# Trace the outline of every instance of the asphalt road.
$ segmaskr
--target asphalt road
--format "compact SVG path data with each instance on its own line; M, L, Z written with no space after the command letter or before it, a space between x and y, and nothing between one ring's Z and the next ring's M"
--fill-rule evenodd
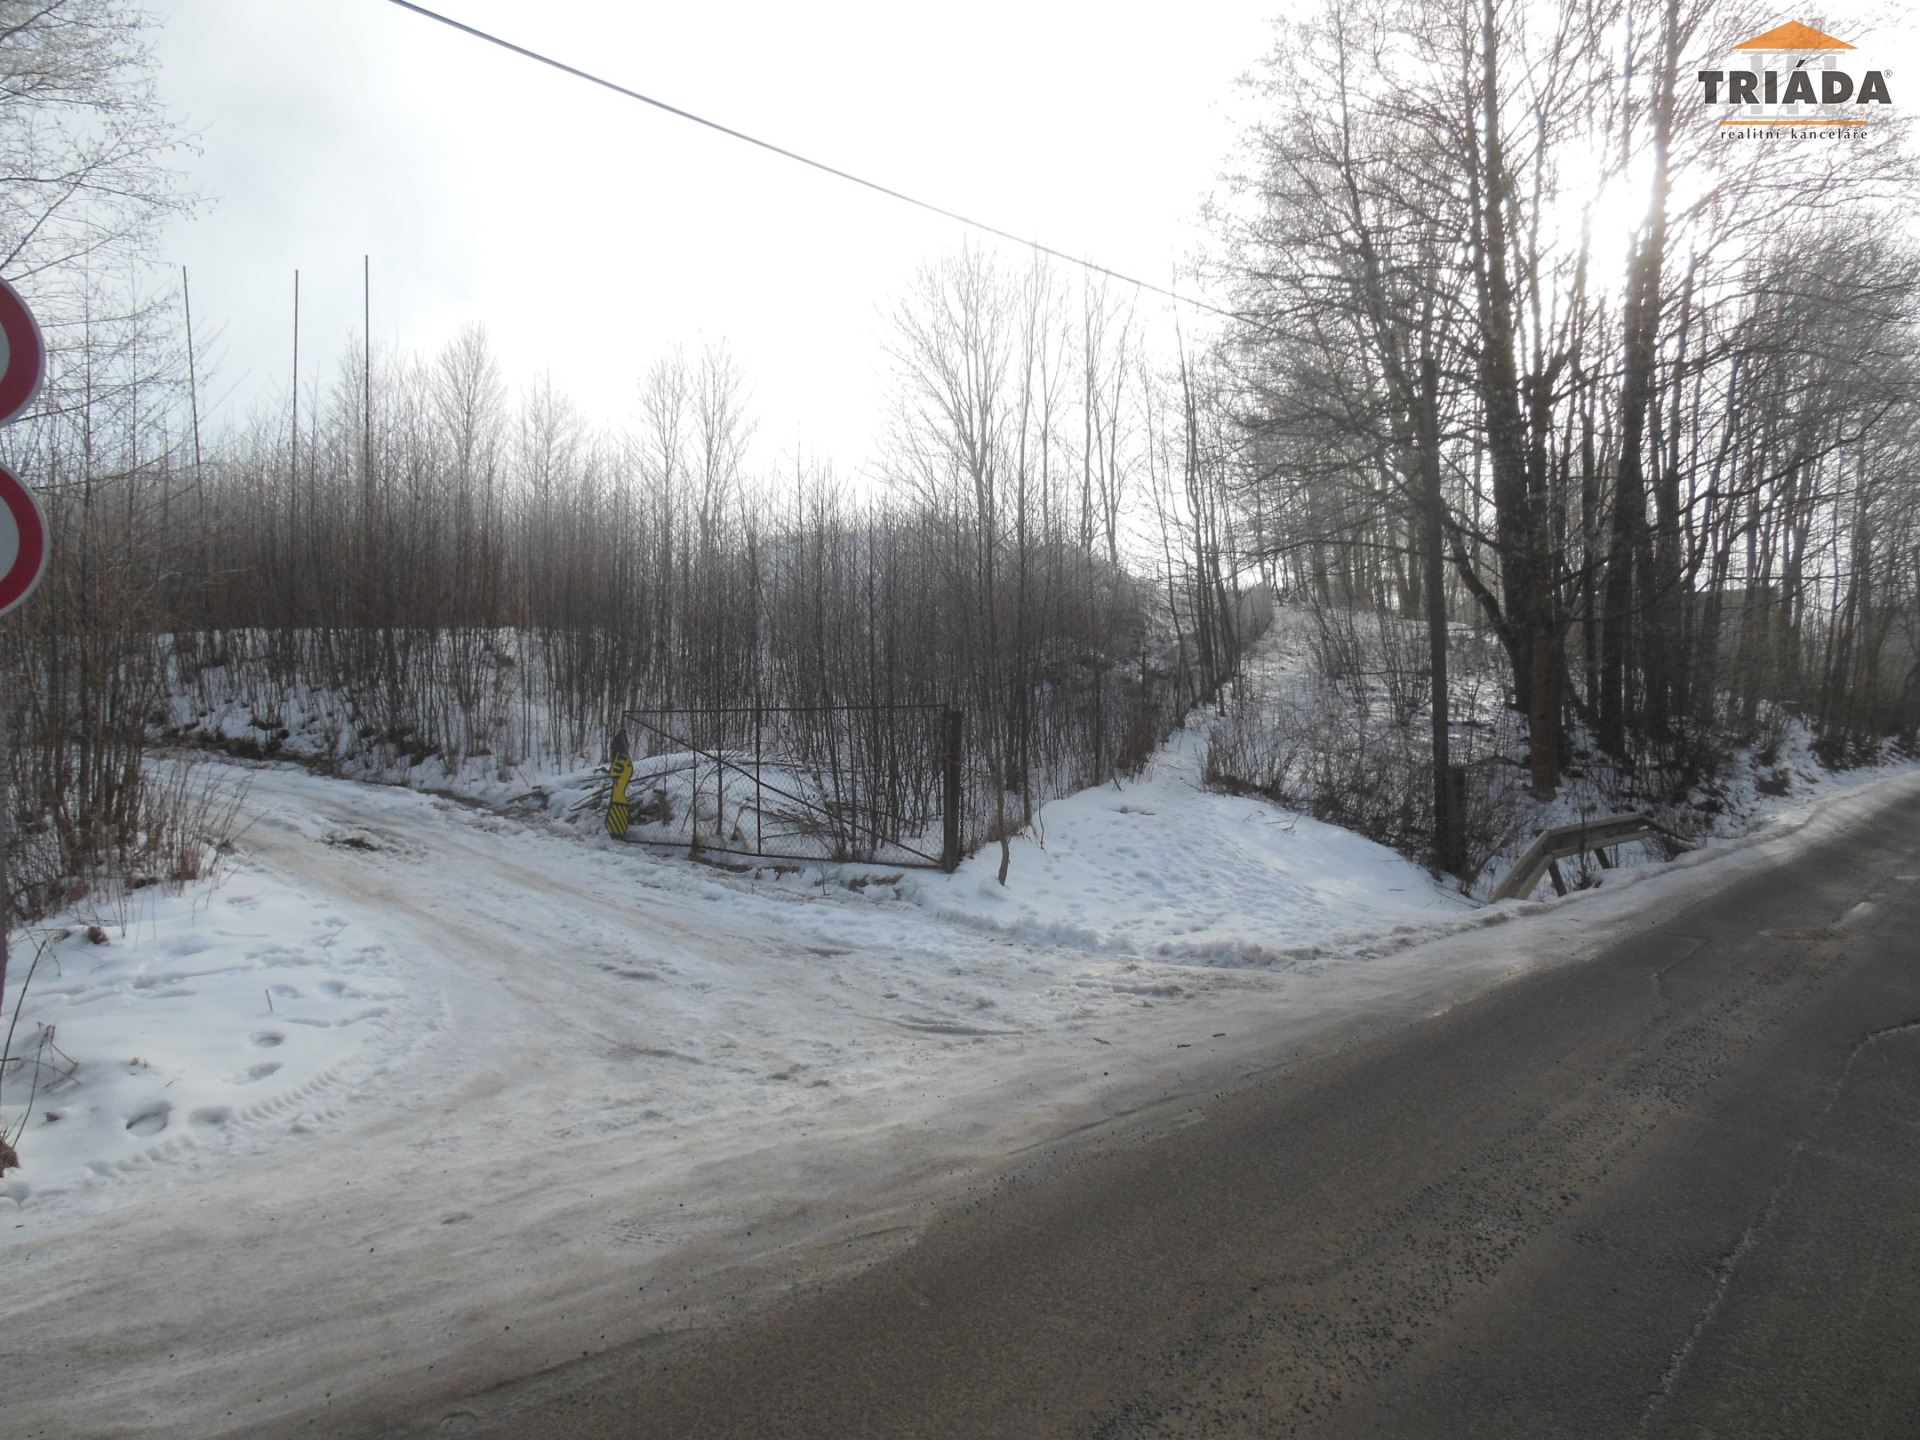
M947 1212L914 1249L840 1284L693 1344L618 1357L439 1411L445 1431L558 1440L654 1437L1393 1436L1913 1436L1920 1433L1920 801L1904 801L1801 857L1703 899L1652 932L1589 961L1547 969L1333 1056L1252 1078L1213 1099L1199 1121L1143 1141L1061 1148Z

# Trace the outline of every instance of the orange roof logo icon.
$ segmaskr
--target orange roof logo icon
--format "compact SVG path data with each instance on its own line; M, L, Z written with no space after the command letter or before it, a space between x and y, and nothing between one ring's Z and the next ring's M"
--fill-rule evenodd
M1792 20L1731 47L1724 70L1700 70L1697 75L1705 107L1725 107L1718 122L1727 136L1763 134L1799 138L1866 134L1875 110L1858 107L1892 106L1885 69L1855 70L1857 46Z
M1732 47L1736 50L1785 51L1806 50L1849 50L1857 48L1794 20Z

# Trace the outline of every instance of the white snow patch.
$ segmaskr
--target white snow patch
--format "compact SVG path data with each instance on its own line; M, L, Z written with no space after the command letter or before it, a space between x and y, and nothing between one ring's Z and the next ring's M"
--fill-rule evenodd
M1256 799L1230 797L1201 787L1208 721L1203 716L1175 734L1139 778L1090 789L1044 806L1029 833L1013 839L1007 886L998 885L999 847L991 844L964 863L953 879L917 880L910 893L933 913L1024 940L1206 964L1273 966L1353 951L1387 937L1397 944L1471 911L1470 903L1394 851L1355 834Z
M119 924L65 926L18 936L10 978L16 993L26 983L26 1006L12 1045L21 1062L7 1078L4 1118L10 1130L26 1122L18 1144L23 1164L0 1181L0 1197L30 1211L53 1204L90 1211L112 1204L115 1183L172 1161L238 1148L256 1155L266 1130L308 1131L338 1118L352 1088L375 1081L435 1019L437 996L380 938L342 915L331 901L243 863L224 885L171 896L156 888L137 893Z

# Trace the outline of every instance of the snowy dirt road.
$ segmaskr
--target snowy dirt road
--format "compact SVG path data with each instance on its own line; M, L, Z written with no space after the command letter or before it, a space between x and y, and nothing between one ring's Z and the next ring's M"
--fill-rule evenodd
M71 1049L123 995L205 1016L204 1048L288 1057L245 1065L218 1083L238 1085L265 1063L301 1081L250 1105L227 1104L188 1062L154 1058L116 1084L203 1091L191 1110L101 1088L123 1112L68 1104L67 1170L32 1158L0 1206L0 1242L15 1299L4 1340L7 1433L28 1436L325 1433L329 1414L420 1413L438 1400L642 1340L710 1325L909 1245L940 1198L1027 1147L1120 1125L1178 1125L1184 1097L1437 1005L1640 924L1708 872L1681 871L1566 904L1520 907L1531 919L1493 931L1383 851L1344 939L1323 923L1296 957L1259 968L1211 968L1077 923L1058 944L978 911L979 870L862 890L757 881L404 790L371 789L275 768L256 773L241 858L193 913L133 922L95 957L67 941L45 1004ZM1274 917L1247 916L1229 945L1220 914L1207 919L1208 952L1277 956ZM1330 853L1353 888L1353 859L1310 832L1268 836L1297 879ZM1104 791L1085 833L1132 816L1125 794ZM182 979L185 953L228 957L203 983ZM135 957L120 990L86 976L118 955ZM257 917L298 914L302 937L275 936ZM1155 804L1185 804L1190 785L1175 773ZM1049 836L1057 856L1073 853L1071 814ZM195 1013L192 983L232 989ZM1175 849L1207 832L1166 817ZM1764 862L1763 845L1714 869L1731 873ZM1174 931L1161 897L1148 929Z

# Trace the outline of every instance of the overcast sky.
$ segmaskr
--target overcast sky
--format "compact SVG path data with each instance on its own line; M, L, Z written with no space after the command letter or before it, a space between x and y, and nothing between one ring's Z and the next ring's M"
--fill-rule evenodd
M360 323L361 255L371 254L375 346L432 350L469 321L482 321L514 382L547 371L598 420L627 418L641 372L667 346L725 340L753 379L763 461L821 450L856 468L878 419L883 316L919 265L960 245L961 228L524 61L379 0L177 0L161 4L163 83L169 101L203 137L196 181L216 198L210 211L168 235L164 259L191 267L196 328L214 333L223 417L285 402L290 364L292 271L302 271L302 375L333 366ZM636 3L632 0L444 0L432 7L685 108L1068 251L1165 284L1198 239L1197 214L1235 135L1235 80L1267 48L1272 0L1219 0L1189 8L969 0L965 7L862 3Z
M471 321L483 322L514 384L546 372L597 421L626 421L645 367L671 345L725 341L753 381L761 463L781 463L801 449L858 470L882 415L884 317L918 266L958 247L962 228L540 67L379 0L159 0L164 92L204 145L194 178L214 199L209 211L168 234L163 259L192 267L196 326L213 347L220 418L285 406L290 362L292 271L303 272L303 375L329 375L360 322L361 255L371 255L374 343L429 353ZM1060 0L967 0L966 5L616 0L438 0L434 8L720 122L1114 268L1165 284L1201 238L1197 215L1250 109L1233 84L1266 50L1283 0L1211 0L1189 7ZM1903 12L1863 62L1889 68L1896 102L1905 102L1914 20ZM1849 0L1800 17L1856 35L1876 0Z

